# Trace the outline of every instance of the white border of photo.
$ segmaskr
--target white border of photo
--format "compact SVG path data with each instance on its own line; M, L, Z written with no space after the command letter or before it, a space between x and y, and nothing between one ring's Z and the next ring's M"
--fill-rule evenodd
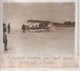
M60 2L58 3L63 2L75 2L75 0L2 0L5 2L9 2L7 3L12 2L12 3L15 2L20 3L33 2Z
M76 36L75 34L75 41L76 39L75 44L75 53L79 55L79 58L80 56L80 47L79 49L80 45L79 43L80 37L79 39L80 31L79 33L80 28L78 27L80 27L79 23L80 17L79 19L80 15L80 8L79 10L80 4L80 0L4 0L4 2L13 2L11 3L15 2L19 3L20 1L21 3L28 2L76 2L76 13L75 17L77 17L75 19L77 24L76 25L75 30L76 34L75 32ZM21 69L20 68L14 69L10 69L12 68L8 69L1 69L1 71L15 71L13 70L18 71L18 70L21 71L46 71L44 70L48 71L52 70L59 71L68 71L66 70L75 71L80 71L78 67L77 69L23 69L25 68ZM3 19L3 0L0 0L0 52L3 46L3 42L2 44L3 39L2 41L3 35L2 36L3 32L1 31L3 31L2 27ZM80 58L79 59L79 66L80 68Z

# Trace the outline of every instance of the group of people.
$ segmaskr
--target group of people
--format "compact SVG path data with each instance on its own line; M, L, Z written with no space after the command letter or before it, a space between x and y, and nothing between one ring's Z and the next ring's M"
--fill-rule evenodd
M25 33L27 27L28 32L29 30L29 26L26 26L24 23L22 26L23 33Z
M10 22L7 26L5 25L7 24L3 23L3 39L4 47L4 51L7 51L7 42L8 44L7 35L6 33L8 29L8 34L10 34L10 28L11 30L10 26Z

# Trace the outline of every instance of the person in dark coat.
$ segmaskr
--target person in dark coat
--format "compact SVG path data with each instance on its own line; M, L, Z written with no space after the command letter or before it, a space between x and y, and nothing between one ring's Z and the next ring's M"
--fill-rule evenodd
M3 23L3 39L4 47L5 49L3 50L7 51L7 35L6 34L7 30L6 25L7 24Z
M7 27L8 27L8 34L10 34L10 28L11 30L10 24L10 22Z
M3 35L7 30L6 25L7 24L3 23Z
M26 27L23 23L22 27L23 33L25 33Z
M6 33L3 34L3 39L4 47L4 51L7 51L7 42L8 42Z

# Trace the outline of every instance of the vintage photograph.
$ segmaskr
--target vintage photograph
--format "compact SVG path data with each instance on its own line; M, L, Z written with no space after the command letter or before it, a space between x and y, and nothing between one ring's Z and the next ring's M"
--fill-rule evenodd
M44 2L46 3L4 3L3 6L3 37L4 47L4 51L6 51L6 53L17 53L34 54L42 54L40 55L49 54L70 54L74 53L75 43L75 11L75 4L74 2L66 3L48 3Z
M12 0L7 0L3 2L3 19L2 28L3 32L2 37L3 42L3 47L0 48L0 67L5 68L77 68L78 66L78 55L76 51L77 51L76 41L77 41L76 35L77 31L76 32L77 24L77 18L76 14L77 12L76 10L77 6L75 1L69 2L48 2L38 2L40 1L34 2L26 2L26 0L20 1L16 0L10 1Z

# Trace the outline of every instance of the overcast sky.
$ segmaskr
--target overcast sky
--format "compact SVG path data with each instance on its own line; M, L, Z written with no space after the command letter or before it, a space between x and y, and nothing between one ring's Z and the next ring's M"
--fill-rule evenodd
M39 20L46 20L54 22L58 22L71 21L75 21L75 3L4 3L3 12L4 18L4 22L5 22L9 23L7 22L16 23L18 24L19 22L19 24L25 22L30 19Z

